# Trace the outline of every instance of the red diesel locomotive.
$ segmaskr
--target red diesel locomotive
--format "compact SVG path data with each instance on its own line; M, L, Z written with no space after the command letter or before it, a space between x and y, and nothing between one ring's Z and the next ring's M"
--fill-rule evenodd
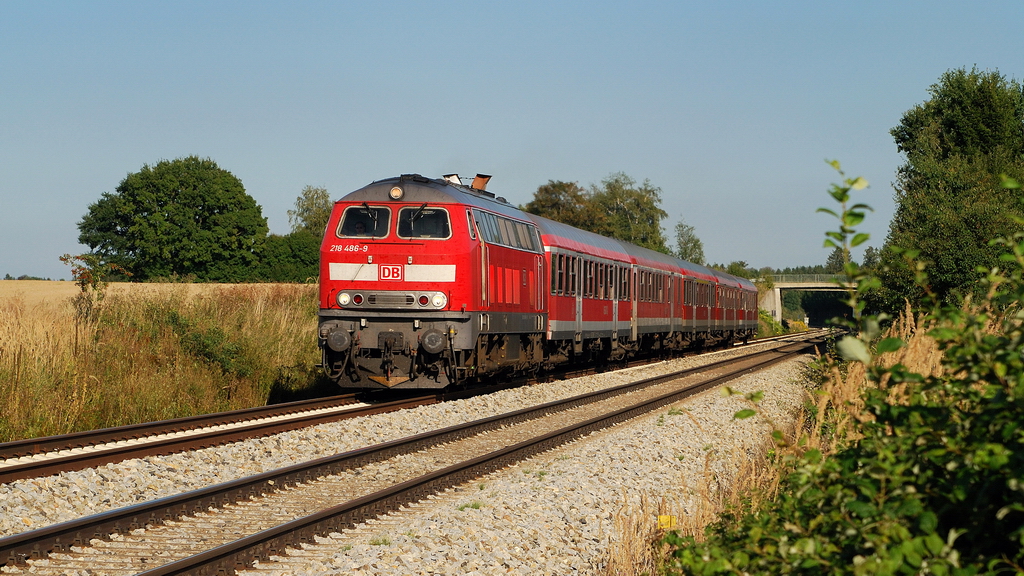
M432 180L416 174L373 182L336 202L321 245L319 339L325 370L343 388L445 388L489 376L530 372L565 362L611 362L650 352L680 350L753 337L757 328L756 288L750 281L526 213L485 189L489 176L478 175L470 186L464 185L455 174Z

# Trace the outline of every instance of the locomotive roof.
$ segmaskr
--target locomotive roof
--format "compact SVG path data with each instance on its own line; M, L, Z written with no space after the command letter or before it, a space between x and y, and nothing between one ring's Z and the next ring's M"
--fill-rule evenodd
M528 220L525 213L492 193L454 184L445 180L427 178L418 174L407 174L402 176L375 181L342 197L339 201L352 202L395 202L387 195L394 186L402 187L404 194L400 202L421 202L442 204L449 203L464 204L498 213L519 220Z
M606 237L533 214L525 213L526 217L534 221L537 225L547 246L563 248L607 258L622 260L631 260L623 244L614 239Z

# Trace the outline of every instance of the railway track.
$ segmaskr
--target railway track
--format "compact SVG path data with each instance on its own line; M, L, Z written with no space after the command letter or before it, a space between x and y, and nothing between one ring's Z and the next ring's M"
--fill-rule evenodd
M427 395L388 401L362 402L357 394L349 394L320 399L307 400L226 412L47 437L0 443L0 483L95 467L128 459L163 455L219 445L255 437L264 436L338 420L398 410L528 383L529 379L524 378L511 383L472 390ZM552 376L573 377L593 371L573 369ZM771 342L784 336L751 340L750 344ZM630 366L638 365L642 362L632 362Z
M85 568L109 573L136 573L162 563L144 574L225 574L320 534L341 529L507 465L590 432L630 418L802 352L815 343L786 344L749 356L633 383L360 450L264 474L19 535L0 540L0 560L15 565L34 558L33 573L63 573ZM394 470L394 461L413 458L422 462L405 475L383 475L381 466ZM326 510L320 502L345 502ZM360 477L373 480L357 491ZM89 541L115 534L111 541ZM378 491L383 481L391 487Z
M437 402L441 399L436 394L377 403L360 402L354 393L323 399L307 400L235 411L141 424L42 438L31 439L0 444L0 484L22 479L94 467L131 458L162 455L213 446L250 438L273 434L346 418L376 414Z

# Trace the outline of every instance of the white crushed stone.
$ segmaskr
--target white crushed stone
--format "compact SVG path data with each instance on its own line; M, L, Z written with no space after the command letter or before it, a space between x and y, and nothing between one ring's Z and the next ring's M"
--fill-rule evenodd
M697 487L713 478L717 483L728 484L743 460L768 441L771 428L766 417L781 426L791 421L806 395L799 378L804 359L786 362L734 381L729 386L741 392L765 391L758 417L736 421L732 415L750 405L738 397L724 397L717 389L611 428L380 519L319 539L317 543L242 572L242 576L414 574L508 574L533 575L600 574L615 534L615 514L625 506L637 510L643 496L657 501L666 496L688 514L697 508Z

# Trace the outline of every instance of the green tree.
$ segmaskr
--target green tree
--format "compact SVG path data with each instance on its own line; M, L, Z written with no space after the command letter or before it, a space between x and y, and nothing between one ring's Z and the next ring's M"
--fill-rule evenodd
M839 274L843 273L846 262L843 249L836 246L829 255L826 261L825 268L826 273L831 274Z
M285 282L302 283L314 280L318 277L319 252L322 236L301 229L286 235L271 234L267 239L261 257L256 276L260 280L270 282Z
M899 125L890 132L907 161L899 168L895 185L897 207L881 256L879 305L892 309L901 306L904 297L918 303L927 291L950 303L980 289L974 272L980 267L987 269L998 264L999 249L989 244L995 237L1010 236L1021 228L1013 218L1024 214L1021 191L1001 188L1000 173L1016 177L1024 176L1024 93L1018 81L1006 79L997 72L959 69L946 72L929 90L932 98L905 113ZM927 263L929 285L915 285L916 261Z
M876 269L880 260L880 254L878 250L869 246L864 250L862 267L867 270L872 271Z
M702 265L706 262L704 251L703 243L696 235L694 227L687 224L681 219L676 225L675 230L677 251L676 254L680 259Z
M598 211L587 191L575 182L569 182L549 180L547 184L541 185L536 191L532 200L519 208L527 212L582 229L602 234L606 228L606 216Z
M158 277L193 276L198 280L231 282L250 280L268 231L260 206L245 191L240 180L229 172L218 167L213 160L191 156L170 161L160 161L154 166L144 165L139 172L127 174L113 193L103 193L99 201L91 205L79 225L79 240L105 261L119 266L141 280Z
M652 185L648 179L639 185L626 174L620 172L611 175L603 181L601 186L592 186L590 193L591 200L598 208L600 213L606 214L607 223L603 234L670 255L660 223L668 215L661 207L661 189Z
M295 209L287 212L292 232L303 230L307 231L318 237L322 236L325 230L333 208L333 204L326 188L307 185L303 189L295 202Z

